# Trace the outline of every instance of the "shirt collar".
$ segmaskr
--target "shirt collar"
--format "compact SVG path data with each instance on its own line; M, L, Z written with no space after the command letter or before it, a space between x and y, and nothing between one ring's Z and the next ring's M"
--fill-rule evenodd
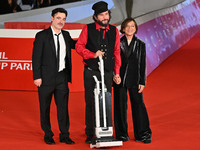
M52 26L51 27L51 28L54 36L56 34L57 36L57 34L54 30ZM58 34L62 33L61 32L61 29L60 32Z
M99 32L102 27L96 22L95 21L96 27L96 28ZM110 28L108 24L105 29L106 29L106 31L110 30Z

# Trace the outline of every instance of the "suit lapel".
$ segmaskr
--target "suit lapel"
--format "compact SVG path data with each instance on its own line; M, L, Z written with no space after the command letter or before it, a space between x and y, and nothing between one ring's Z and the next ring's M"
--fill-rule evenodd
M62 35L63 35L66 47L66 55L69 59L69 52L67 47L70 46L67 44L68 42L67 43L68 39L67 33L66 35L62 29L61 32L62 30Z
M56 50L54 41L53 36L53 34L50 26L48 29L48 38L50 45L52 48L52 50L56 57Z
M126 50L128 47L127 41L125 35L122 37L123 39L122 38L123 42L121 42L122 46L121 44L121 49L124 55L126 56Z
M121 42L121 49L124 55L124 57L125 55L127 59L133 54L134 54L136 50L137 41L137 37L134 36L129 46L128 45L126 37L125 36L121 38L123 38L122 41L124 42ZM129 48L129 54L127 54L126 50L128 50Z
M134 43L133 44L133 48L132 52L133 54L136 49L137 39L138 38L134 36L133 39L135 37Z
M127 39L125 43L127 44L124 44L128 47L126 47L128 50L128 51L126 55L127 55L127 59L128 58L133 54L135 53L136 49L137 41L137 37L134 36L131 41L130 45L128 46ZM125 51L125 53L126 53L126 52Z

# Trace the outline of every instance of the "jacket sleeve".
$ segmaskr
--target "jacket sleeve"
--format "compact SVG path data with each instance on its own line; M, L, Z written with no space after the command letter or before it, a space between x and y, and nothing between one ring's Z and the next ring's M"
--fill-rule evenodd
M37 33L35 37L35 40L33 44L32 60L33 76L34 81L36 79L42 78L41 69L42 57L43 43L43 39L40 33Z
M75 46L76 51L79 55L83 57L83 59L94 59L94 54L96 54L92 52L86 48L86 46L88 38L88 31L87 26L86 24L83 28L81 33Z
M77 40L73 40L70 35L69 33L70 42L71 48L71 49L75 49L75 47Z
M116 27L116 40L114 50L114 58L115 62L114 69L114 73L119 75L120 73L121 62L120 49L120 38L118 29Z
M145 43L143 42L141 42L140 47L141 52L140 65L139 63L140 67L140 77L139 84L144 85L145 87L146 83L146 50Z

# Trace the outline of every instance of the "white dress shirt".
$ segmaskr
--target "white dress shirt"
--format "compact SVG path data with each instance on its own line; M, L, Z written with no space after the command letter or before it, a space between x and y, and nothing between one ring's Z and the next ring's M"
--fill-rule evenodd
M66 50L66 46L64 38L62 32L60 31L59 39L60 47L60 57L59 68L58 72L63 71L61 70L65 69L65 64ZM53 30L52 25L51 27L53 34L54 43L55 43L56 53L57 55L57 36L55 34L57 33Z

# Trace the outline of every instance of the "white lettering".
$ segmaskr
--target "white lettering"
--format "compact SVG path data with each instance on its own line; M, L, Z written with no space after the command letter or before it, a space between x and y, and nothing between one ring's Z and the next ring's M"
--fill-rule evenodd
M32 70L32 64L28 63L10 63L10 70Z
M17 71L19 69L22 70L22 66L21 63L19 63L16 68Z
M0 59L9 59L5 56L5 52L0 52Z
M30 64L28 63L24 63L24 65L23 70L27 70L25 69L30 70L29 66L30 68Z
M10 68L10 70L14 70L12 69L15 68L17 65L17 63L11 63Z
M1 70L2 70L9 65L7 64L9 63L2 63L1 66Z

